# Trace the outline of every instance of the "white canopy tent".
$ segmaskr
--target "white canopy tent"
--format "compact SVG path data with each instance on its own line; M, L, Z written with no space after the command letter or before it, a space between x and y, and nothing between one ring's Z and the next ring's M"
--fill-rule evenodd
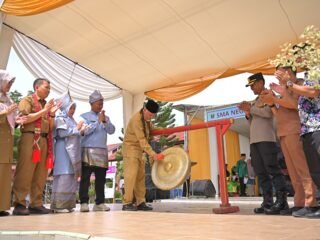
M195 79L205 79L216 78L233 69L234 74L256 69L251 67L243 68L258 63L264 63L279 51L279 46L285 42L295 42L298 36L307 25L320 25L320 17L318 13L320 6L320 0L241 0L139 0L135 1L127 0L91 0L77 0L50 11L30 16L19 16L5 15L3 21L7 27L2 27L0 46L1 67L5 67L7 47L12 39L14 29L32 38L56 52L87 68L122 89L121 93L124 97L124 115L126 119L140 106L146 92ZM68 68L66 86L71 75L72 69L72 63ZM87 87L92 86L97 83L87 81ZM114 90L119 93L119 89L115 86ZM106 85L114 87L106 81ZM65 87L59 85L61 89Z

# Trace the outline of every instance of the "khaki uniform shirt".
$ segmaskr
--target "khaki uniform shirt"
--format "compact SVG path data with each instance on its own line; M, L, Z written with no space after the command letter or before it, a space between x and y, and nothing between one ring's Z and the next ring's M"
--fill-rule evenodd
M122 153L124 157L135 157L140 158L142 157L142 153L145 152L149 155L151 156L155 154L156 154L152 149L152 148L149 143L150 133L152 128L150 122L145 122L147 121L142 120L142 113L140 112L136 112L130 120L126 129L124 139ZM145 131L144 133L144 129L145 127Z
M19 104L19 110L23 115L27 115L31 113L35 113L36 111L35 105L33 100L32 96L27 96L22 99ZM42 120L41 125L41 133L49 133L49 120L47 114L43 116L42 115L41 120ZM34 132L35 130L35 123L37 121L32 122L27 124L25 124L21 127L21 131L22 133L27 132ZM43 105L41 107L43 108L45 104L45 100L41 105Z
M277 124L277 134L279 137L284 136L295 134L300 134L301 125L300 122L300 118L299 116L298 109L291 109L280 106L279 107L276 114ZM289 89L285 89L289 95L290 95L297 100L299 96L295 94L290 90ZM301 82L297 84L301 85Z

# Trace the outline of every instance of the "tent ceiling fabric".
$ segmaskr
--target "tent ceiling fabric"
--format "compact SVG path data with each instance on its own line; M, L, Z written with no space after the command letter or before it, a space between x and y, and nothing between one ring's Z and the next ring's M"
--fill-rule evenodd
M65 58L53 51L22 35L23 34L15 33L13 46L20 58L22 60L33 75L39 77L44 77L50 80L52 89L59 94L62 94L69 90L72 98L76 100L84 101L88 101L90 95L94 90L98 89L106 100L110 100L121 96L121 90L115 86L95 74Z
M320 25L320 0L303 1L299 0L182 0L91 0L77 0L59 8L37 15L24 17L6 16L5 23L40 42L57 52L88 68L122 88L134 94L148 91L190 80L202 78L252 63L264 61L279 52L279 45L289 41L294 42L307 25Z

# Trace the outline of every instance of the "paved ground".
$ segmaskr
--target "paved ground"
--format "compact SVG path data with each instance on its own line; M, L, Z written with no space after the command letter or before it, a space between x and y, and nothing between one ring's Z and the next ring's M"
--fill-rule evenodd
M149 239L190 240L201 239L224 240L283 239L281 240L320 240L320 221L316 220L295 218L290 216L277 216L255 215L252 213L252 209L260 204L261 198L230 198L231 206L240 206L240 212L229 214L212 214L212 207L219 207L219 200L211 199L180 199L157 201L153 203L154 211L150 212L125 212L121 211L121 204L116 204L108 205L113 209L109 212L98 212L80 213L78 207L75 212L63 214L54 214L38 216L12 216L4 218L0 218L0 239L10 240L15 239L34 239L24 235L19 238L10 238L10 235L6 235L7 231L59 231L85 234L74 238L65 236L65 238L60 237L54 239L87 239L91 236L98 237L105 239ZM35 239L49 239L38 237Z

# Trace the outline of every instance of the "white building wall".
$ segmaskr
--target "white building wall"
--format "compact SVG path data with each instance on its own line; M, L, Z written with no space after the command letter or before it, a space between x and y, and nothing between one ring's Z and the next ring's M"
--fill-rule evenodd
M218 165L218 155L217 146L216 133L216 129L214 128L210 128L208 129L209 141L209 148L210 154L209 152L210 160L210 174L212 183L213 183L217 193L219 192L218 179L219 170Z
M245 136L239 134L239 141L240 149L240 153L245 153L248 159L250 156L250 147L249 138Z

